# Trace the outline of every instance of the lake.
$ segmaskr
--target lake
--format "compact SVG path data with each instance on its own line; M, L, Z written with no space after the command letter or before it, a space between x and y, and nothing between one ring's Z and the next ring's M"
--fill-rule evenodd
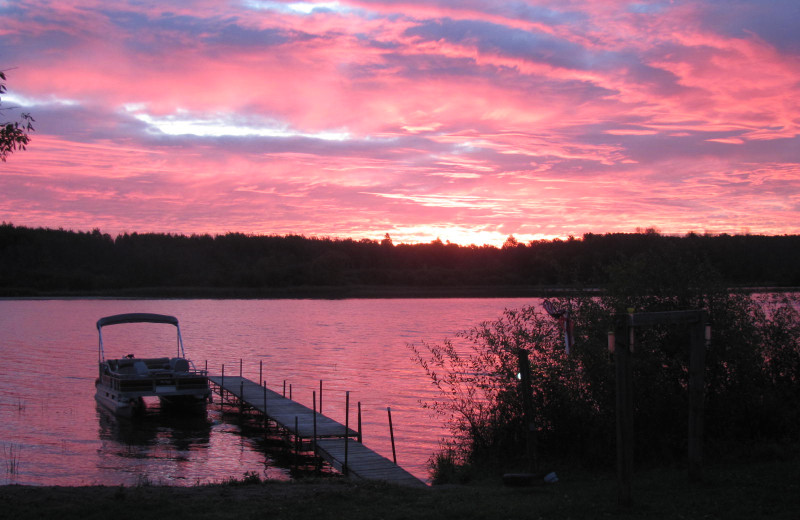
M43 485L133 485L147 483L178 485L217 482L255 472L263 478L290 480L293 474L256 431L216 405L209 406L207 416L199 419L175 419L161 413L155 401L141 420L132 422L111 417L94 400L94 381L97 376L98 344L95 322L101 317L118 313L143 312L174 315L179 319L187 356L201 369L207 364L210 372L238 374L241 360L243 376L258 381L260 361L268 388L281 392L285 381L295 400L312 407L312 393L323 381L323 413L344 423L345 391L350 391L352 425L355 421L355 403L362 402L364 444L391 459L392 453L386 408L391 406L398 463L421 479L428 479L427 461L447 432L445 425L419 404L436 396L428 378L412 359L408 343L439 342L483 321L499 317L505 308L518 308L540 301L529 298L470 299L232 300L0 300L0 440L3 483ZM132 352L138 357L174 355L175 327L161 324L117 325L103 329L106 357L121 357Z

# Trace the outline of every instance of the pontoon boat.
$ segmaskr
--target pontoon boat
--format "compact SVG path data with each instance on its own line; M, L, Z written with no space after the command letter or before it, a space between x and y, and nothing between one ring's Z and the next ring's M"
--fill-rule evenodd
M144 410L144 396L158 396L164 407L173 406L179 409L205 411L205 407L210 395L207 374L205 370L197 370L192 362L186 359L180 329L177 318L165 315L141 313L132 313L105 317L98 320L96 324L99 336L99 376L96 382L96 400L117 415L130 417ZM137 358L132 353L120 359L105 359L102 331L102 327L127 323L161 323L174 325L177 330L177 357Z

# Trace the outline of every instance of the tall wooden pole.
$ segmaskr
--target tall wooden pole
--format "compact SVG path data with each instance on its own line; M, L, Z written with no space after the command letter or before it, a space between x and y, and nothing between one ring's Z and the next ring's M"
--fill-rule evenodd
M614 351L616 375L616 427L617 449L618 501L619 505L626 507L630 506L632 502L631 491L631 484L633 469L633 444L634 440L633 427L632 370L630 347L630 328L628 315L617 316L617 321L615 329L615 347Z
M704 379L706 348L706 328L707 314L704 310L700 315L698 322L691 327L691 340L689 360L689 410L688 433L688 448L689 480L694 481L702 480L702 447L704 404Z
M538 452L534 411L532 393L532 386L530 366L528 351L523 349L518 349L518 359L520 374L520 391L522 395L524 417L523 419L526 430L526 442L527 470L531 472L535 471L537 466Z

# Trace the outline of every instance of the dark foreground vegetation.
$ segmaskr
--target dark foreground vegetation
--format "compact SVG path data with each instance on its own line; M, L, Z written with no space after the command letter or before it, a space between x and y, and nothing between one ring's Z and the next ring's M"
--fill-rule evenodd
M395 519L563 519L618 518L676 519L680 518L737 519L796 519L800 506L800 465L790 460L708 467L705 480L697 484L689 484L683 471L676 469L649 470L636 474L633 491L634 501L632 508L621 509L617 506L614 475L562 472L558 484L540 487L504 488L496 482L487 481L477 485L422 489L410 489L375 483L355 483L342 480L314 480L291 483L232 484L184 488L148 486L130 487L40 487L0 486L0 509L3 517L12 519L55 518L66 520L168 518L173 520L194 519L345 519L354 520Z
M519 243L511 236L502 248L487 246L464 246L436 241L425 244L393 244L388 234L382 241L317 238L298 236L252 236L235 233L217 236L125 233L115 237L98 231L84 232L22 227L4 223L0 227L0 296L76 295L266 297L297 296L322 297L405 295L519 295L540 294L549 287L601 287L609 283L609 267L622 259L655 249L674 258L689 256L714 268L728 286L800 286L800 236L717 236L690 234L682 237L664 236L652 230L631 234L586 235L577 239Z
M620 314L706 309L712 333L705 360L704 458L708 463L728 462L792 452L800 441L800 304L796 293L755 296L729 291L711 266L688 255L670 255L657 247L612 265L608 271L608 283L603 294L577 295L549 299L555 308L570 311L574 341L571 353L566 353L562 325L536 305L507 311L498 319L479 324L461 335L455 343L411 345L418 361L441 393L439 399L425 404L446 418L453 434L432 461L435 482L468 482L477 476L524 469L527 461L541 469L575 465L590 469L614 468L616 452L616 379L614 359L608 352L608 331L614 330L613 317ZM688 375L690 332L686 324L634 328L633 376L634 458L638 468L668 467L686 463L688 435ZM526 351L531 363L535 451L531 461L522 460L529 444L518 373L518 352Z

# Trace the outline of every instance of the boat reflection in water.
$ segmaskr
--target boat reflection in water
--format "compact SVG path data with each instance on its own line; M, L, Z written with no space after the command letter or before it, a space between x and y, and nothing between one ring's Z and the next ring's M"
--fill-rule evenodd
M133 446L144 447L159 445L167 445L174 450L183 451L207 447L210 441L211 431L213 421L206 416L192 413L175 413L157 401L150 403L132 420L112 414L109 410L98 403L97 408L99 420L99 439L110 440L120 444L124 448Z

